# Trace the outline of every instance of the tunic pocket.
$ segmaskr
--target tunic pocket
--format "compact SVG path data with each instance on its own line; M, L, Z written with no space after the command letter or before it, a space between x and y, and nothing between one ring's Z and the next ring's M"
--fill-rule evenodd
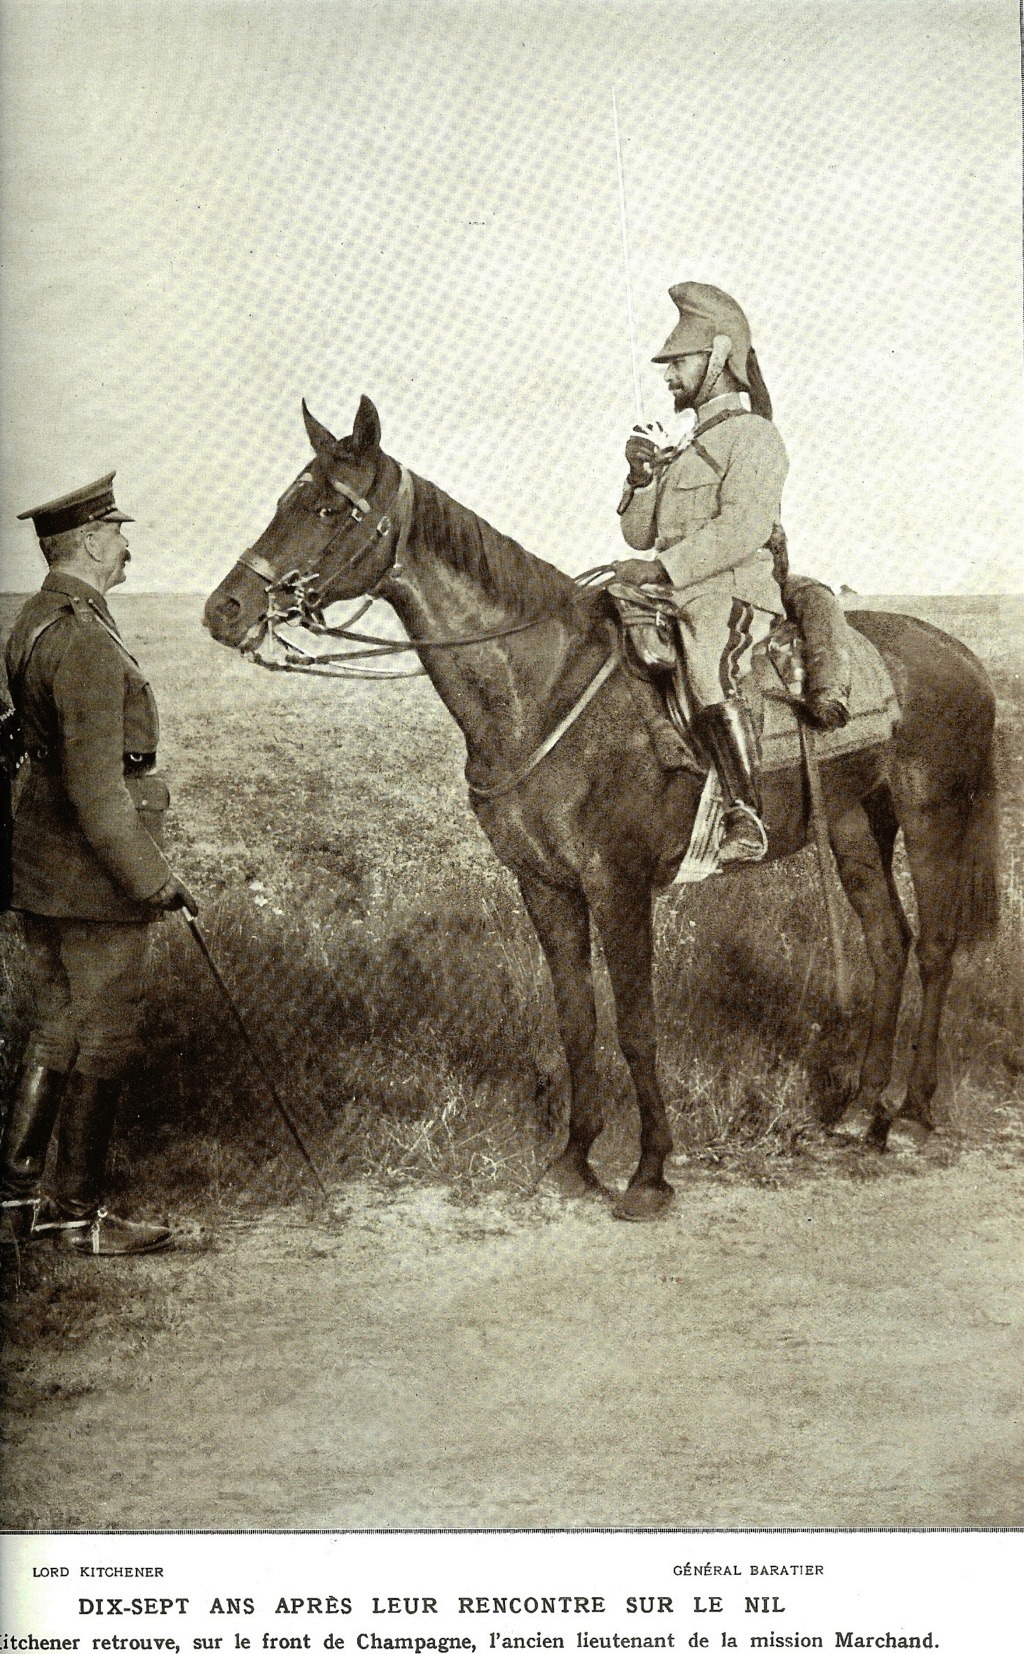
M692 472L672 481L672 489L682 509L692 516L709 520L718 515L721 485L720 481L705 469L695 477Z
M657 523L659 549L667 549L719 515L721 482L713 470L691 450L687 450L669 469L659 501Z
M153 771L126 776L125 785L143 824L157 845L162 847L165 816L170 804L169 788L163 776Z

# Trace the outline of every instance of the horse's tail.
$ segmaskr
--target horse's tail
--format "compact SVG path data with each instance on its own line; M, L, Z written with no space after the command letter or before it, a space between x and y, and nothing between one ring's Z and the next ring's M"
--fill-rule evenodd
M963 837L957 896L956 933L958 945L971 947L993 933L998 923L1000 900L999 855L999 789L996 771L993 732L982 758L970 799L969 812Z

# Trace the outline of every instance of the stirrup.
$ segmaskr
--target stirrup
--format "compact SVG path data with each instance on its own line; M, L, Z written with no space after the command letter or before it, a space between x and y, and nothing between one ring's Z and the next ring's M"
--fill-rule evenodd
M767 831L761 818L757 811L743 801L737 800L726 809L723 821L723 832L719 844L719 853L728 838L730 816L741 815L755 825L760 843L757 847L750 846L749 851L743 848L737 856L726 858L726 866L731 860L756 864L764 860L768 852L768 838Z

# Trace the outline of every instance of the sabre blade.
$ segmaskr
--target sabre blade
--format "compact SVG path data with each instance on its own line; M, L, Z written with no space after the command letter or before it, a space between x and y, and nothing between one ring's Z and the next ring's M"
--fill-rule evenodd
M640 382L631 279L631 268L622 154L616 95L613 88L612 94L613 116L620 204L620 214L626 296L635 406L638 422L642 423L645 416Z

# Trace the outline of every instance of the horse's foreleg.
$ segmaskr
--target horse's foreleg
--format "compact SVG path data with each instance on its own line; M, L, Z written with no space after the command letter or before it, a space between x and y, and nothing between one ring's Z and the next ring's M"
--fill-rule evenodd
M909 927L900 904L894 904L890 887L892 839L886 844L888 826L882 814L873 822L859 803L828 823L842 885L861 922L874 978L869 1034L857 1088L857 1102L872 1112L869 1141L884 1149L892 1117L882 1097L891 1077L896 1028L909 948Z
M640 1119L641 1154L636 1170L614 1209L616 1217L636 1221L655 1219L668 1207L674 1192L663 1176L665 1161L673 1145L657 1074L657 1034L652 982L653 950L652 918L649 890L635 882L610 889L595 906L595 916L601 936L614 995L619 1042L633 1078Z
M598 1100L595 1064L596 1017L591 954L589 911L583 892L550 885L537 878L519 875L520 888L549 967L561 1037L568 1064L570 1087L569 1135L566 1147L547 1170L564 1194L572 1196L607 1192L588 1163L589 1150L602 1129L603 1116Z

